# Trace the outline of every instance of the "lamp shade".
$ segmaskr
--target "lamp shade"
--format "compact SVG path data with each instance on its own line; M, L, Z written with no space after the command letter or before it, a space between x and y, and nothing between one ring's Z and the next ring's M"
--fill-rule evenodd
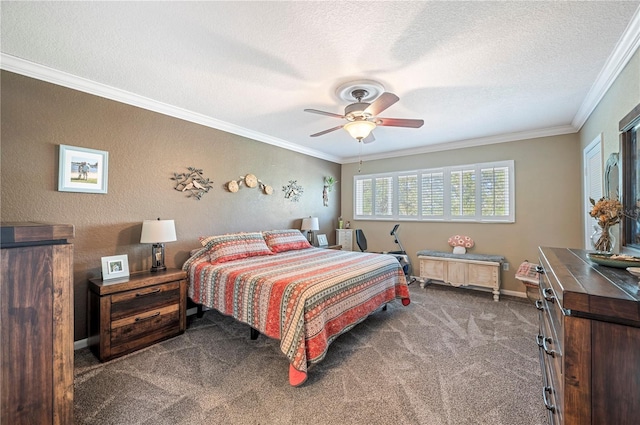
M370 121L364 120L357 120L345 124L343 128L354 138L358 140L361 140L369 136L369 135L374 128L375 130L376 124Z
M176 236L174 220L162 220L159 219L155 220L144 220L142 227L140 243L161 243L175 241L177 240Z
M301 228L302 231L315 231L319 230L319 222L317 217L310 217L306 218L303 218Z

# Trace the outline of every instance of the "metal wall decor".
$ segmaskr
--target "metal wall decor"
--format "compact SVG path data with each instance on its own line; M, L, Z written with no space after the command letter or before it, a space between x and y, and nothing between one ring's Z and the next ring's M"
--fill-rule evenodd
M230 181L226 184L226 187L229 192L236 193L243 184L249 188L253 188L258 186L263 193L270 196L273 192L272 186L265 184L253 174L248 174L244 176L240 176L238 180L234 180Z
M293 202L298 202L304 190L301 186L297 184L297 180L290 180L288 185L282 186L282 190L286 199L290 199Z
M212 181L208 178L204 178L202 169L198 169L194 167L188 167L189 172L181 173L175 173L171 180L176 181L175 190L183 192L187 192L187 197L194 197L198 200L212 188Z

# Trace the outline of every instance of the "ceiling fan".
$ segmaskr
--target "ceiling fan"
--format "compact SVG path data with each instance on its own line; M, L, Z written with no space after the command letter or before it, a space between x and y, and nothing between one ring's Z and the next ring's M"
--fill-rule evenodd
M379 126L386 126L418 128L424 124L423 120L417 119L383 118L377 116L400 99L394 93L384 92L372 103L363 102L362 99L367 97L370 93L365 89L361 88L357 88L351 91L351 96L357 101L345 107L344 115L312 109L304 109L304 111L338 118L346 119L348 123L310 135L310 137L315 137L323 135L339 129L344 128L349 134L360 142L369 143L375 141L372 130Z

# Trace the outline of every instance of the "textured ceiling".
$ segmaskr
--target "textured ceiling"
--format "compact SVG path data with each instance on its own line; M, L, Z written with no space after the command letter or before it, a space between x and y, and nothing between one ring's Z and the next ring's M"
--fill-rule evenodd
M590 2L244 2L1 2L2 68L27 74L146 107L253 138L339 162L350 162L360 155L360 145L342 129L314 139L308 135L342 124L340 119L303 112L306 107L342 114L347 102L336 97L336 87L353 79L375 79L401 100L379 115L383 117L425 119L421 129L379 127L374 131L376 142L362 146L362 158L375 158L508 140L526 136L576 132L588 115L594 88L612 55L626 36L637 49L638 1Z

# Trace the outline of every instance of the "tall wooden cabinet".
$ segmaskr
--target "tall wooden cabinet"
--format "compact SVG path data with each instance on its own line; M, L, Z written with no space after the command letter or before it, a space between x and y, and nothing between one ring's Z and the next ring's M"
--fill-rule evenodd
M638 423L640 416L640 298L637 279L625 270L593 264L588 258L585 251L560 248L540 248L541 277L540 282L540 298L536 305L540 312L540 329L536 338L539 348L543 380L543 401L548 410L550 424L581 425L592 424L605 425Z
M73 424L73 246L66 241L74 236L73 225L32 223L2 223L0 239L1 254L0 305L0 382L0 425L37 424Z

